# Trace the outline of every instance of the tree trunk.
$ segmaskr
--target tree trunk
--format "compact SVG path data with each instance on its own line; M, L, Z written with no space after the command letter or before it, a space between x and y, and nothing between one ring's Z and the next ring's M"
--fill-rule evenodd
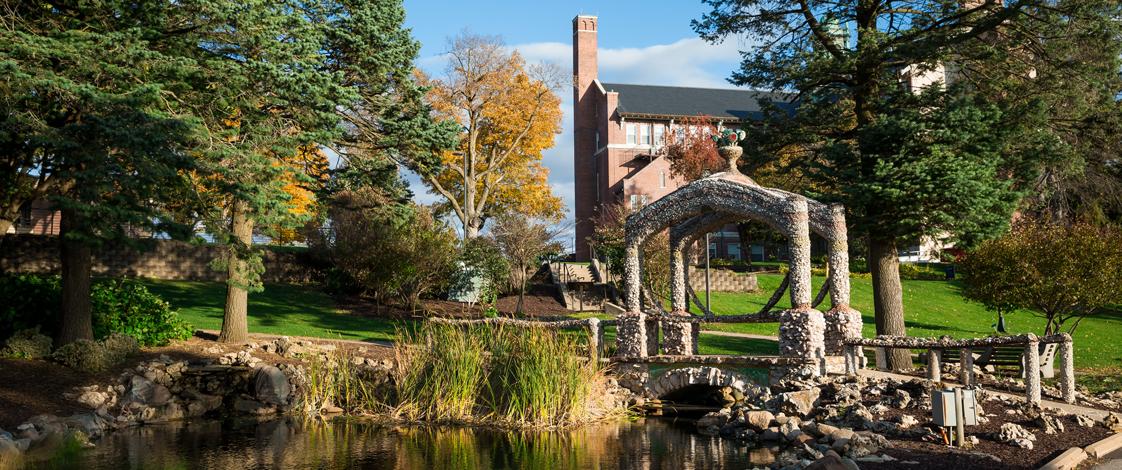
M874 304L876 331L878 335L906 336L902 299L902 289L899 274L899 262L895 239L869 239L870 265L874 295ZM912 368L909 350L905 349L887 349L889 367L894 371Z
M80 235L85 223L73 209L67 209L63 211L60 230L61 246L61 313L60 326L57 336L57 345L61 346L79 339L93 339L92 324L91 285L91 275L92 263L90 246L82 240L74 239L74 237Z
M738 223L737 227L739 242L741 249L741 256L747 267L752 267L752 250L750 234L750 227L749 223Z
M0 238L2 238L14 224L14 219L0 218Z
M222 326L218 341L225 343L242 343L248 340L247 307L248 295L247 286L248 264L244 259L244 253L252 246L253 219L249 217L247 203L239 200L233 203L231 213L231 228L233 236L229 249L227 289L227 295Z
M520 277L520 284L518 302L516 308L516 313L520 314L523 313L523 305L524 295L526 287L527 276L525 270L523 270Z

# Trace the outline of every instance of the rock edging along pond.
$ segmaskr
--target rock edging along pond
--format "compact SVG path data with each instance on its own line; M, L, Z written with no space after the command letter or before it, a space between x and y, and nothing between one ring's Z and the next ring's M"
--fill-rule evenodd
M325 361L330 353L334 355L335 345L291 340L283 337L263 344L249 343L244 350L195 362L173 359L163 354L156 360L143 362L122 373L114 384L81 386L67 396L91 410L66 417L38 414L12 431L0 430L0 463L36 449L56 447L64 441L76 441L85 446L115 429L146 424L163 423L190 418L243 415L262 416L292 412L341 413L342 409L330 404L321 409L307 410L299 392L307 383L306 366L299 361L268 363L254 356L253 351L275 353L290 360L299 357L315 361ZM374 386L383 386L388 383L392 363L353 355L348 360L353 367L362 370L364 379Z

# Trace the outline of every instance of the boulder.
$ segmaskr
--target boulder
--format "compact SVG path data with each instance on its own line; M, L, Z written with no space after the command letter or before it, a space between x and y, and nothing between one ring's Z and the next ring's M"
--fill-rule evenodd
M821 392L818 388L812 388L810 389L780 393L769 402L769 407L776 411L789 415L804 417L813 411Z
M135 375L130 379L129 388L126 397L126 401L146 404L150 402L155 392L156 384L143 376L139 375Z
M266 366L258 369L256 375L255 390L256 399L262 402L270 404L283 406L288 404L292 388L287 376L279 368L272 366Z
M275 407L269 405L255 400L239 398L234 401L234 410L245 414L262 415L274 414L276 411Z
M108 394L96 391L85 391L78 396L77 401L82 404L92 409L100 408L103 405L109 400Z
M1031 450L1033 447L1033 443L1036 439L1035 435L1019 425L1012 423L1004 423L995 437L997 441L1018 447Z
M756 431L761 431L767 429L775 418L771 412L764 410L752 410L744 413L744 417L749 427Z
M821 458L817 460L804 468L807 470L849 470L849 467L844 464L841 457L834 453L831 452L826 454Z

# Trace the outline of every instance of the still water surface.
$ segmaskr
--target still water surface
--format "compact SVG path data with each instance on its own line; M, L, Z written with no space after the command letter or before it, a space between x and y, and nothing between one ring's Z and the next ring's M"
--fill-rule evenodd
M215 468L219 469L264 468L489 469L642 469L747 468L771 462L771 452L766 449L750 449L726 440L696 434L691 424L655 419L607 424L560 432L514 432L461 428L393 427L358 421L337 421L331 424L315 423L304 424L299 420L285 418L266 421L200 421L120 430L103 439L96 448L83 451L67 463L66 467L117 469Z

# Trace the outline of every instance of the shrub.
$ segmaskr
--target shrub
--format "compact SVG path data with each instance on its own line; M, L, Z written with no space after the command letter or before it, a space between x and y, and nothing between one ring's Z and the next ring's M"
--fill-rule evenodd
M1003 315L1017 309L1027 309L1046 320L1044 335L1060 333L1066 325L1068 333L1073 332L1082 318L1099 312L1121 298L1116 284L1122 277L1122 231L1083 224L1057 225L1028 222L1019 225L1010 233L998 239L985 242L962 260L966 296Z
M52 339L40 333L38 327L18 331L12 337L7 340L6 345L3 350L0 350L0 357L27 359L40 359L50 356L52 345Z
M60 280L59 276L49 276L22 274L0 276L0 299L4 299L0 307L0 338L7 338L21 330L38 327L48 336L58 330L58 311L61 293Z
M120 363L128 356L138 351L140 346L139 342L133 337L125 334L117 333L112 333L100 342L104 348L108 362L112 364Z
M74 369L89 372L102 371L124 361L128 355L136 352L140 348L137 340L128 335L113 333L101 341L95 341L80 339L60 347L50 355L53 360Z
M112 365L111 358L103 344L95 341L80 339L62 346L55 350L51 357L56 361L73 369L89 372L103 371Z
M124 279L99 282L91 294L93 306L93 325L95 337L107 337L113 333L120 333L133 337L142 346L160 346L168 344L172 340L188 339L193 333L193 328L181 319L168 303L134 280Z
M166 345L172 339L185 339L192 334L193 328L179 318L175 310L158 296L150 292L135 280L129 279L119 280L109 279L96 281L91 288L92 318L95 338L103 338L113 333L123 333L135 338L144 346ZM0 297L6 300L4 305L0 307L0 338L6 337L20 330L36 327L45 335L53 335L58 331L59 313L58 308L61 292L58 276L30 275L0 276Z
M387 211L384 196L362 189L351 191L342 191L331 201L330 218L332 222L325 230L313 235L309 241L324 259L328 259L338 271L346 275L332 281L342 286L353 284L380 303L386 303L395 298L415 309L421 297L442 290L455 269L455 262L458 255L457 238L455 232L433 215L431 210L424 206L412 206L410 211Z

